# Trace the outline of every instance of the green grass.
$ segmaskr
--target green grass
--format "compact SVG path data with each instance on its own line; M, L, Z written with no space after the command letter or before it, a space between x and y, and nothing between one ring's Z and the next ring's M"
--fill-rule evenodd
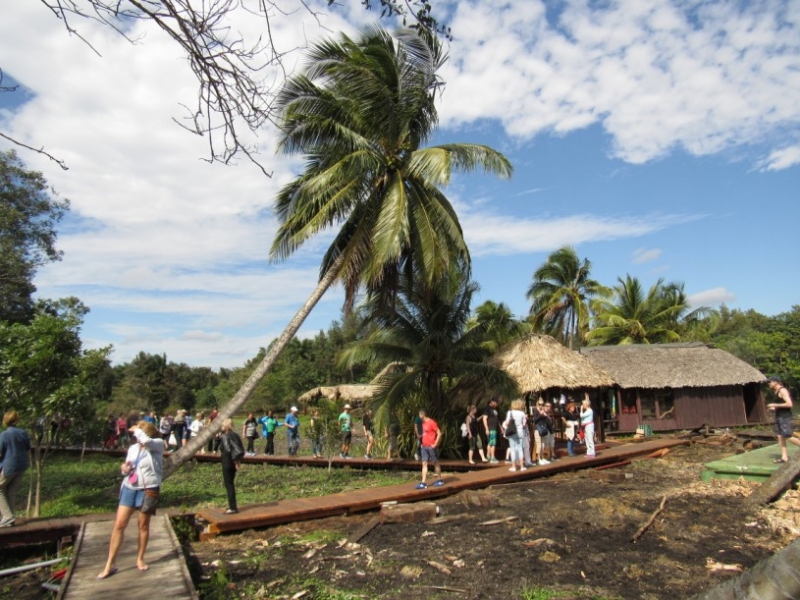
M316 496L413 481L417 474L403 472L358 470L353 468L335 469L329 474L325 467L293 467L247 464L238 472L236 480L237 499L240 506L292 498ZM82 462L75 454L56 454L46 462L43 476L41 517L63 517L89 513L110 512L116 510L120 482L119 467L122 459L96 454L87 454ZM226 497L219 463L190 463L163 483L160 507L181 509L188 512L204 507L226 505ZM27 494L27 480L21 487L18 506L24 510Z
M571 597L575 597L575 593L564 591L557 591L541 586L534 585L530 586L525 586L520 593L520 600L554 600L560 598ZM595 595L590 593L587 595L581 595L581 597L585 597L589 600L620 600L615 597L608 597L600 595Z

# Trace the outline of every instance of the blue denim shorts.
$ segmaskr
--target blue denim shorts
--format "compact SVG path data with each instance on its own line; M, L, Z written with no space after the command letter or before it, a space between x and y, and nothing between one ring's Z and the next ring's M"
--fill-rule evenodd
M421 451L421 458L422 462L431 463L438 463L438 458L436 450L434 447L422 446Z
M132 489L122 484L120 492L119 505L136 509L141 508L145 495L145 489Z

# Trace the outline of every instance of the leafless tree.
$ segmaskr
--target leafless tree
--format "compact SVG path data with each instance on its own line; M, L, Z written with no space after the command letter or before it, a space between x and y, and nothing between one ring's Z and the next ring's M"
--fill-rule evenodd
M273 27L276 20L287 17L289 12L304 11L315 17L319 15L309 0L40 0L64 25L69 34L83 41L99 56L100 52L82 32L81 22L91 20L110 27L132 43L141 41L131 35L131 22L152 21L181 48L198 83L196 103L183 106L186 112L183 118L173 120L188 131L206 138L208 145L208 161L229 164L242 154L254 162L266 176L271 174L256 160L257 147L243 134L245 130L256 132L273 118L273 100L285 77L284 57L297 48L278 48L273 37ZM450 32L433 18L431 0L358 0L365 9L380 8L382 16L400 18L405 25L410 19L414 26L428 29L449 38ZM248 41L242 33L232 29L231 16L241 13L261 21L264 33L254 41ZM20 146L47 156L66 170L66 164L40 148L29 146L0 132L0 136ZM2 87L2 72L0 72L0 92L16 90L16 86ZM331 7L337 0L324 0Z

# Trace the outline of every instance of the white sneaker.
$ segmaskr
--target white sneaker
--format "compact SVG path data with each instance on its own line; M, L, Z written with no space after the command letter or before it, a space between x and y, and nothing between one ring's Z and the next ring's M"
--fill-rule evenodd
M550 461L544 459L540 459L538 462L538 465L546 465L550 464Z

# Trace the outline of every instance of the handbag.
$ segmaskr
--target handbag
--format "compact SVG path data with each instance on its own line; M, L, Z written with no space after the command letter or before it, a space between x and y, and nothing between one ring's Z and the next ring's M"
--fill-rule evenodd
M178 444L177 439L174 432L172 432L169 437L168 444L171 446L177 446Z
M132 486L136 486L138 480L138 476L136 470L141 459L142 451L140 450L136 460L132 467L132 468L128 475L128 483Z
M505 437L509 437L518 434L516 425L515 421L512 417L505 429Z

